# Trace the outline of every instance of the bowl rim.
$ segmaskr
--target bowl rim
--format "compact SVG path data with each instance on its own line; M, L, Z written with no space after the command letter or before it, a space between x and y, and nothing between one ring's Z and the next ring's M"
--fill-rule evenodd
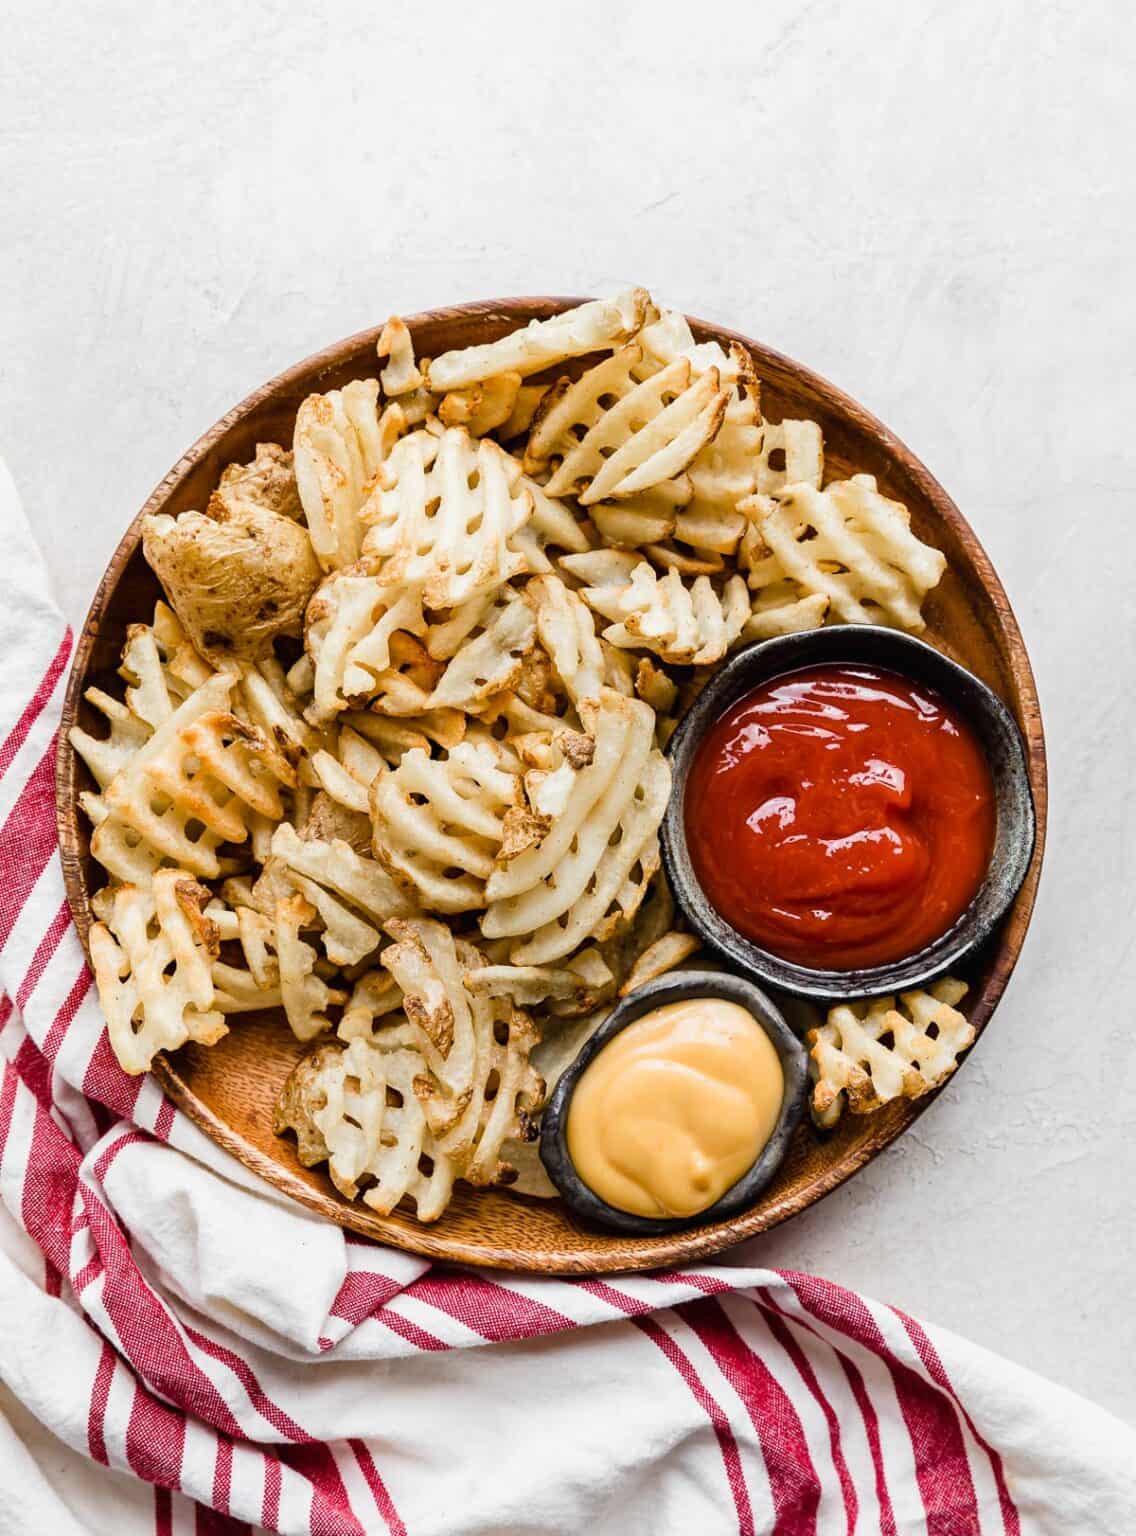
M730 963L766 986L814 1001L830 1003L886 995L921 987L957 967L989 939L1012 905L1028 873L1037 836L1037 821L1025 743L1008 705L992 688L950 656L917 636L884 625L844 624L777 636L745 646L721 665L678 724L666 749L676 779L659 834L663 865L677 904L701 938ZM983 882L966 908L945 932L909 955L879 965L838 970L787 960L746 937L713 907L696 874L687 841L684 815L686 786L699 746L712 726L754 687L811 667L846 663L876 666L915 681L924 681L960 710L980 738L997 737L1006 759L1004 774L993 773L996 801L996 842Z
M808 1055L773 999L749 976L732 972L681 968L651 980L620 1001L559 1078L541 1116L540 1159L564 1202L579 1216L607 1228L633 1235L658 1236L725 1219L752 1203L775 1174L788 1149L790 1138L805 1113L808 1084ZM614 1038L654 1009L695 997L716 998L739 1004L767 1035L777 1052L784 1078L782 1102L772 1133L751 1166L708 1208L688 1218L648 1218L624 1211L603 1200L578 1176L567 1146L567 1122L572 1098L587 1067Z
M491 1268L569 1275L629 1272L701 1260L772 1228L823 1200L895 1141L932 1103L940 1089L877 1118L871 1141L854 1145L816 1171L805 1199L786 1194L720 1224L669 1237L639 1240L632 1251L625 1243L586 1259L566 1241L536 1255L498 1237L488 1243L421 1224L399 1223L342 1201L329 1186L317 1188L265 1153L198 1097L176 1058L161 1056L154 1063L154 1077L165 1094L219 1145L293 1199L336 1224L425 1257ZM1013 974L1035 905L1044 852L1048 794L1044 728L1035 678L1021 632L1003 585L978 537L947 491L899 437L854 398L805 365L743 332L687 315L697 338L739 343L751 354L760 377L763 368L790 379L822 409L871 441L964 548L966 558L993 611L999 642L1017 690L1038 820L1038 835L1031 867L1006 925L1013 925L968 1013L979 1037ZM319 388L326 376L374 349L383 328L380 324L354 332L301 359L255 388L202 433L161 479L125 529L96 588L73 652L64 697L56 760L56 809L66 893L82 946L89 952L90 894L83 869L86 828L81 825L77 796L79 769L66 732L75 723L102 619L139 544L142 518L165 507L181 485L235 426L276 396L299 387ZM501 322L503 328L554 315L586 301L590 296L528 295L477 300L428 310L404 318L410 330L441 323Z

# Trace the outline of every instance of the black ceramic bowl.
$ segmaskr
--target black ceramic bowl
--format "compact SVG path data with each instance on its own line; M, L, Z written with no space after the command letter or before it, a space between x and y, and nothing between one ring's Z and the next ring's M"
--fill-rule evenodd
M1006 705L979 679L933 647L902 632L881 626L830 626L760 642L736 654L715 675L677 727L668 748L672 763L673 789L661 832L663 861L675 897L696 932L737 967L774 988L824 1001L886 994L922 985L952 968L989 936L1019 891L1032 857L1036 826L1025 752L1019 731ZM801 668L824 664L858 663L887 669L934 688L959 710L977 734L992 772L996 798L995 845L985 880L969 906L945 934L903 960L860 970L813 969L781 958L739 934L710 904L694 872L685 837L684 795L691 764L705 733L734 703L761 683Z
M542 1116L540 1156L549 1175L568 1206L583 1218L627 1233L653 1236L682 1228L721 1220L752 1204L781 1163L792 1134L804 1111L807 1091L807 1057L803 1047L769 997L752 982L740 976L711 971L677 971L645 984L620 1003L561 1077ZM616 1034L656 1007L708 995L736 1003L752 1015L773 1043L783 1068L785 1087L779 1119L766 1147L748 1171L712 1206L688 1219L648 1219L617 1209L598 1197L579 1177L567 1149L567 1111L577 1083L590 1062Z

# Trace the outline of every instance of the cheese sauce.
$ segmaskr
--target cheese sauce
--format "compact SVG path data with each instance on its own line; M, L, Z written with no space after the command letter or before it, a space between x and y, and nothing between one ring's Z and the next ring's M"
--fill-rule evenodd
M784 1078L778 1053L765 1031L747 1010L735 1003L709 996L664 1005L624 1028L586 1067L572 1095L566 1126L568 1152L581 1179L596 1195L617 1209L647 1218L692 1217L712 1205L755 1163L775 1128L782 1108Z

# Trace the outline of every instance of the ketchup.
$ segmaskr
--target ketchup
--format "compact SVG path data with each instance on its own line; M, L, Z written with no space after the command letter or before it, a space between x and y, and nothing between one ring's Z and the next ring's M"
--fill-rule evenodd
M896 674L864 665L829 665L804 669L769 680L737 702L707 734L695 755L685 793L685 832L694 870L709 901L736 930L761 947L785 959L817 969L843 970L875 966L909 956L947 931L972 900L985 877L995 838L995 798L990 770L972 729L937 692Z

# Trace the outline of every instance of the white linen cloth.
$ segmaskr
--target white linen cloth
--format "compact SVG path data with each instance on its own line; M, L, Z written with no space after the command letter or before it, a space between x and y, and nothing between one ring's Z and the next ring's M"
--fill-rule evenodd
M951 1533L1129 1536L1136 1531L1136 1435L1107 1413L951 1334L812 1276L710 1265L689 1273L574 1282L447 1270L347 1235L279 1195L210 1143L163 1096L152 1079L126 1079L110 1054L84 958L66 906L54 832L53 747L70 646L10 480L0 463L0 620L6 664L0 675L0 1534L241 1532L549 1533Z

